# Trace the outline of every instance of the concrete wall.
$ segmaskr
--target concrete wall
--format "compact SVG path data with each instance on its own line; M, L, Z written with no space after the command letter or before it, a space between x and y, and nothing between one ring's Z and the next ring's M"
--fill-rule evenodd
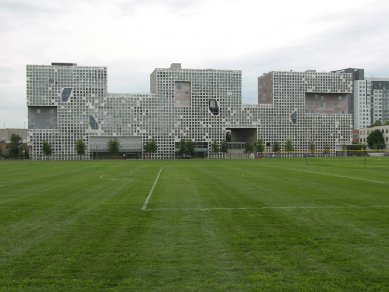
M119 152L123 153L124 152L142 152L143 146L142 141L142 137L140 136L119 136L121 137L115 136L91 136L90 139L90 144L89 148L90 152L107 152L107 144L110 139L117 139L120 144L120 147Z
M267 73L269 74L263 75L264 76L258 78L258 103L261 104L272 104L273 102L273 74L271 73Z
M306 113L329 113L333 114L338 113L342 114L344 113L348 113L348 106L349 94L337 94L317 93L319 94L313 93L306 93L305 97L306 99Z
M228 130L231 130L231 142L242 142L246 143L247 142L253 144L256 142L257 138L257 129L253 128L232 128Z
M4 138L4 142L9 142L12 134L16 134L20 136L25 142L27 138L27 129L13 128L8 128L4 129L0 129L0 142L2 142Z
M191 82L177 81L175 83L175 91L174 95L175 99L175 106L180 107L190 107L191 105Z
M29 106L28 109L28 128L31 129L57 129L57 107L43 106Z

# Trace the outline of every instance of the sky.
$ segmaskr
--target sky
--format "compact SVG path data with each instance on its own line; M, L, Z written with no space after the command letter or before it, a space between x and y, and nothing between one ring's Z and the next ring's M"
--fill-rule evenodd
M324 1L308 0L275 0L271 1L257 0L36 0L0 0L0 128L27 128L26 85L25 71L27 64L40 64L49 65L53 62L69 62L84 66L106 66L108 70L108 93L149 93L149 75L156 68L168 68L171 63L182 63L182 67L198 69L206 68L242 70L242 97L244 103L257 103L257 78L266 72L280 70L304 71L310 69L328 71L352 67L365 69L365 77L389 77L389 0L328 0Z

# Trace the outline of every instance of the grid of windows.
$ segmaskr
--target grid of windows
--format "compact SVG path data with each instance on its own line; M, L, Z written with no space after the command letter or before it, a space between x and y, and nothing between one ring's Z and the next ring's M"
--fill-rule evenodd
M314 141L318 149L343 144L348 144L351 140L351 116L347 114L331 114L309 113L305 112L305 93L334 93L342 94L351 93L352 79L351 74L331 73L287 72L271 72L271 82L272 103L253 105L242 105L241 78L241 71L233 70L191 69L182 69L180 64L174 64L169 68L157 68L150 76L151 94L107 94L107 71L105 67L83 67L74 65L70 66L53 65L49 66L27 65L27 105L31 107L36 106L49 106L57 108L57 129L29 129L29 138L33 159L41 159L43 155L41 148L42 141L48 141L54 147L52 159L77 159L74 145L77 139L82 138L87 144L87 157L89 157L89 141L91 136L132 136L141 137L144 144L150 139L156 139L159 148L152 158L162 159L175 157L176 145L181 139L191 139L198 145L207 145L210 153L212 143L225 140L227 129L253 128L257 130L257 136L270 145L275 142L284 143L291 138L296 149L308 149L308 141Z
M318 151L329 147L333 149L342 145L350 144L352 135L352 124L351 115L347 113L314 113L306 107L307 95L335 94L344 95L352 93L352 75L348 73L339 73L335 72L327 73L311 71L301 72L287 71L289 72L271 72L262 76L258 79L260 94L272 96L272 106L265 104L260 104L262 110L260 113L261 127L258 127L258 135L265 143L268 150L272 149L273 143L278 142L283 147L288 139L292 140L295 149L308 151L310 142L314 143ZM266 101L267 99L260 95L258 101ZM264 85L267 88L260 88Z
M93 106L105 97L107 88L106 84L107 70L105 67L92 67L76 66L76 64L68 65L56 64L51 66L43 65L27 65L26 74L27 106L57 107L57 129L47 130L31 128L32 124L29 123L29 137L31 148L31 154L34 159L39 159L44 158L41 145L43 141L49 142L53 147L52 159L76 159L77 155L74 146L77 139L83 139L87 144L89 141L89 135L95 135L99 133L88 133L90 128L89 117L95 115L96 110ZM86 156L89 156L89 149L87 146L87 151Z
M358 129L366 128L378 120L384 123L389 119L389 79L377 78L372 78L355 82L354 87L355 94L354 105L355 110L354 115L355 127Z

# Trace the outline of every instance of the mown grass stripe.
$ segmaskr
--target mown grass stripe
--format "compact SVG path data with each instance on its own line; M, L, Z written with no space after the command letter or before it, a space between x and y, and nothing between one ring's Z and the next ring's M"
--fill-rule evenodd
M288 291L359 291L364 290L385 291L389 285L389 200L387 185L303 172L303 170L389 182L389 173L381 168L389 165L389 157L369 159L367 168L359 159L317 159L308 165L301 159L215 160L141 161L43 161L30 164L0 161L4 173L0 178L1 189L0 194L0 290L9 291L30 290L51 291L55 290L116 291ZM147 208L142 211L142 205L151 191Z

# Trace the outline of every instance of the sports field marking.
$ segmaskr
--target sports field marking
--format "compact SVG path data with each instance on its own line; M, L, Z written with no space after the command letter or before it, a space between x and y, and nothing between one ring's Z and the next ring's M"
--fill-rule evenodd
M363 181L375 183L385 184L389 183L389 182L375 180L371 180L362 178L347 176L332 174L325 173L319 172L310 171L306 170L295 169L285 168L281 168L284 169L292 171L297 171L307 173L317 174L329 176L344 178ZM280 168L280 167L275 166L271 166L271 167Z
M249 209L255 210L260 208L250 207L220 207L198 208L184 207L182 208L150 208L146 210L149 211L175 211L186 210L191 211L189 210L199 211L203 211L222 210L251 210Z
M157 183L161 173L163 169L163 167L161 167L159 172L150 191L142 207L142 210L146 210L148 203L151 197L155 187Z
M126 181L130 179L130 177L126 178L119 178L105 177L105 175L100 175L99 178L104 180L117 181Z
M385 205L379 206L380 205L368 206L358 206L354 205L348 206L315 206L304 205L300 206L275 206L261 207L258 209L360 209L379 208L389 208L389 206Z
M188 207L178 208L157 208L141 209L148 211L220 211L241 210L251 210L274 209L365 209L376 208L374 209L383 208L389 208L388 205L358 206L316 206L302 205L300 206L275 206L253 207L225 207L193 208Z
M389 183L387 182L375 180L372 180L360 178L347 176L338 175L325 173L317 172L302 170L297 170L299 171L309 173L324 175L329 176L344 178L355 180L365 181L370 182L384 184Z

